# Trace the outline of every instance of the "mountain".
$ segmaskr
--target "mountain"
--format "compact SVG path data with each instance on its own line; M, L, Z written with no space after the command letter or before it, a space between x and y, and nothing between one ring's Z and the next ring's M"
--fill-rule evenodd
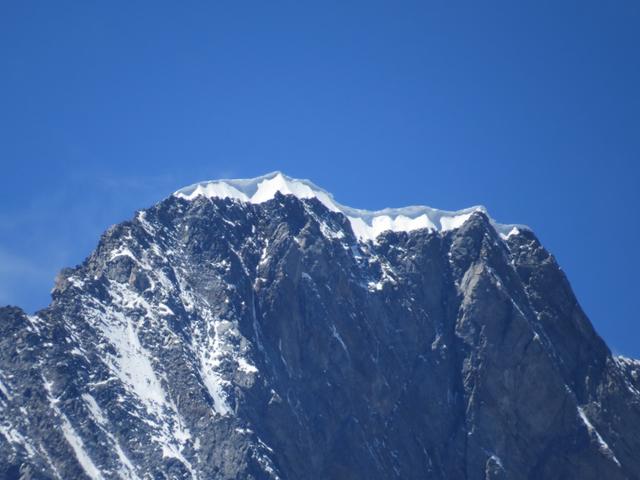
M613 355L583 313L562 270L528 227L497 224L481 206L453 213L420 206L371 212L345 207L309 181L291 179L278 172L254 179L204 182L181 190L104 233L95 251L79 266L59 272L50 306L30 316L14 306L0 309L0 478L51 479L469 479L640 479L640 362Z

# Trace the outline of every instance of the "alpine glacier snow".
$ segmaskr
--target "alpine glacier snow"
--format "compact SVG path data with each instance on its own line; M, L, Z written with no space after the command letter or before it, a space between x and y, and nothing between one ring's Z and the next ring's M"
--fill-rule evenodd
M411 231L419 229L426 229L438 231L446 231L458 228L475 212L481 212L488 216L486 208L482 206L476 206L457 211L440 210L425 206L412 206L397 208L389 208L377 211L357 209L342 205L334 200L332 194L307 180L291 178L278 171L250 179L225 179L200 182L176 191L175 196L190 200L202 196L210 198L230 198L245 202L259 204L272 199L277 191L284 195L291 194L301 199L316 198L331 211L343 213L350 221L354 234L361 240L374 240L385 231ZM489 217L494 228L503 238L516 233L521 229L528 230L527 226L499 224Z

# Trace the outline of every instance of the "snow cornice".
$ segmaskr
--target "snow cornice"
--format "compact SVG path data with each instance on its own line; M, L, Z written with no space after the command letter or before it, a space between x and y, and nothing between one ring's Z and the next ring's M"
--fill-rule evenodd
M481 212L486 215L497 232L504 238L529 228L523 225L512 225L496 223L489 215L485 207L476 206L456 211L440 210L425 206L411 206L373 211L352 208L341 204L334 200L333 195L306 179L294 179L277 171L259 177L248 179L225 179L200 182L183 188L175 192L174 196L188 200L192 200L201 196L209 198L231 198L242 202L262 203L273 198L277 191L285 195L290 194L302 199L316 198L331 211L343 213L349 220L356 236L363 241L372 240L385 231L410 231L420 229L426 229L438 231L446 231L458 228L475 212Z

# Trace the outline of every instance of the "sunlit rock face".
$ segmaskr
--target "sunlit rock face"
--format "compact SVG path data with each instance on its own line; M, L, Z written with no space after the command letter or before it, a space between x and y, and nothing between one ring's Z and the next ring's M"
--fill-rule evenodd
M63 270L56 280L51 306L31 316L14 307L0 308L0 478L184 479L633 479L640 478L640 362L612 355L582 312L561 269L528 228L498 225L480 208L455 213L427 209L367 212L345 208L318 187L276 173L239 185L226 181L223 193L205 183L184 189L105 233L91 256L79 267Z

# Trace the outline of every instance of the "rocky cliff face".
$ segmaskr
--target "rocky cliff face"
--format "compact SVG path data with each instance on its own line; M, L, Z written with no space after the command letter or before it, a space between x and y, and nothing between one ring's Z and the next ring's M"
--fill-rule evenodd
M421 228L382 232L374 242L357 237L349 217L317 199L278 193L260 203L202 195L186 198L176 194L105 232L93 254L80 266L60 272L49 307L31 316L14 307L0 308L0 478L334 479L636 479L640 478L640 362L613 356L582 312L560 267L529 230L521 229L502 236L483 211L468 214L461 224L448 229Z

